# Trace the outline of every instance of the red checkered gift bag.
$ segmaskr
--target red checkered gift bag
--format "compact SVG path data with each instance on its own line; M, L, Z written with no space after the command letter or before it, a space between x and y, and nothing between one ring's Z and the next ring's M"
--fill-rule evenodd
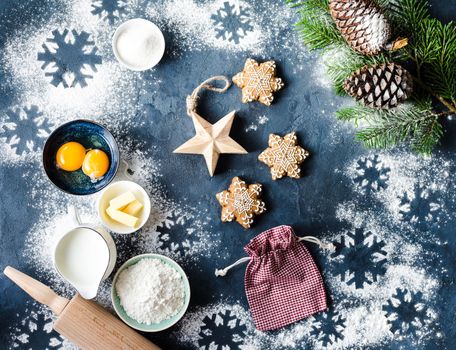
M316 243L326 249L334 249L333 244L325 244L316 238L311 236L298 238L294 233L291 227L283 225L267 230L254 238L243 248L249 256L241 259L222 270L216 270L216 276L224 276L229 269L245 261L249 261L245 274L245 291L252 315L257 329L262 330L273 330L295 322L316 313L327 309L326 296L321 275L310 253L301 241L305 240Z

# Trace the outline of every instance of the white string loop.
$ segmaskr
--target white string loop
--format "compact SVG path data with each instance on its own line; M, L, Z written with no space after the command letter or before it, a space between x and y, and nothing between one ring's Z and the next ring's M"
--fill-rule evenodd
M322 242L321 240L313 236L306 236L302 237L298 237L297 241L299 242L302 241L307 241L316 244L322 248L330 251L335 251L336 249L335 245L332 243L331 242L327 243Z
M222 269L216 269L215 272L215 276L219 277L220 275L221 277L225 276L230 269L236 266L246 262L250 260L250 257L244 257L237 260L237 261L230 265Z
M225 93L231 84L230 80L224 76L214 76L207 79L203 82L193 91L191 95L187 96L186 101L187 113L191 118L195 112L196 115L196 110L198 103L199 98L198 94L204 89L220 93ZM222 81L226 84L220 88L210 84L215 81Z
M297 242L303 241L307 241L316 244L322 248L331 251L335 251L336 249L335 245L332 243L325 243L323 242L319 239L313 236L306 236L302 237L298 237ZM230 265L222 269L216 269L215 272L215 276L220 277L226 276L227 272L234 267L250 260L252 258L248 257L244 257L237 260L237 261Z

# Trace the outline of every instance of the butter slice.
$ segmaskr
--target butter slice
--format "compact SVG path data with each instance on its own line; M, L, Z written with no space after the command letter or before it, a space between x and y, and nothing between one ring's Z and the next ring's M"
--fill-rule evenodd
M136 227L136 226L138 222L138 218L115 209L109 206L106 210L107 214L114 220L120 223L133 228Z
M131 191L128 191L124 193L110 200L110 207L115 210L118 210L124 207L137 199L135 197Z
M143 205L140 201L136 200L127 205L124 209L121 209L124 213L137 217L143 207Z

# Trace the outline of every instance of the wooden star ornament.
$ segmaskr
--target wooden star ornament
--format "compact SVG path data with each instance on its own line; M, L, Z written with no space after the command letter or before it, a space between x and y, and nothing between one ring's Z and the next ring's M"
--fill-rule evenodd
M198 100L198 95L201 90L205 89L221 93L225 93L230 86L230 82L226 76L215 76L206 80L197 87L186 99L187 109L187 113L192 119L196 133L194 137L189 140L176 149L173 153L200 154L204 156L210 176L213 176L220 154L224 153L241 154L248 153L245 149L232 139L229 135L235 115L234 111L229 113L214 124L210 123L202 117L196 111ZM226 85L221 88L210 84L215 81L223 81Z
M281 89L284 85L281 78L276 77L276 65L274 61L268 61L261 63L259 63L249 57L245 62L244 70L233 77L233 82L242 89L242 102L245 103L254 101L258 101L268 106L269 106L273 100L273 93Z
M232 111L214 124L210 123L200 116L195 113L191 116L195 129L196 135L176 149L174 153L196 154L200 154L204 156L210 175L213 176L220 154L226 153L237 154L245 154L248 152L230 137L229 135L235 115L235 111Z
M298 145L295 132L291 132L283 137L274 134L270 134L268 143L269 147L258 156L258 159L270 167L272 178L274 180L279 179L286 175L292 178L300 178L300 169L299 165L309 156L309 152Z
M216 197L222 208L221 218L222 222L230 222L235 219L239 224L248 229L253 222L254 215L258 215L266 211L265 203L260 199L262 188L262 184L254 184L248 185L238 177L234 177L228 189L216 194Z

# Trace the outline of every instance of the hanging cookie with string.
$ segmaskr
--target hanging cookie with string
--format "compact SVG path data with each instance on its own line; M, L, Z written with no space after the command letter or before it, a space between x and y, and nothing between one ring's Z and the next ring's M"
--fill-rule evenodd
M204 156L210 176L213 176L220 154L246 154L247 152L244 148L232 139L229 135L235 115L235 111L232 111L219 120L214 124L210 123L197 113L197 105L199 98L198 94L204 89L220 93L225 93L230 86L230 82L226 76L214 76L201 83L186 100L187 110L188 116L192 118L196 135L176 149L173 153L194 154L200 154ZM215 87L209 83L222 80L226 85L222 88Z

